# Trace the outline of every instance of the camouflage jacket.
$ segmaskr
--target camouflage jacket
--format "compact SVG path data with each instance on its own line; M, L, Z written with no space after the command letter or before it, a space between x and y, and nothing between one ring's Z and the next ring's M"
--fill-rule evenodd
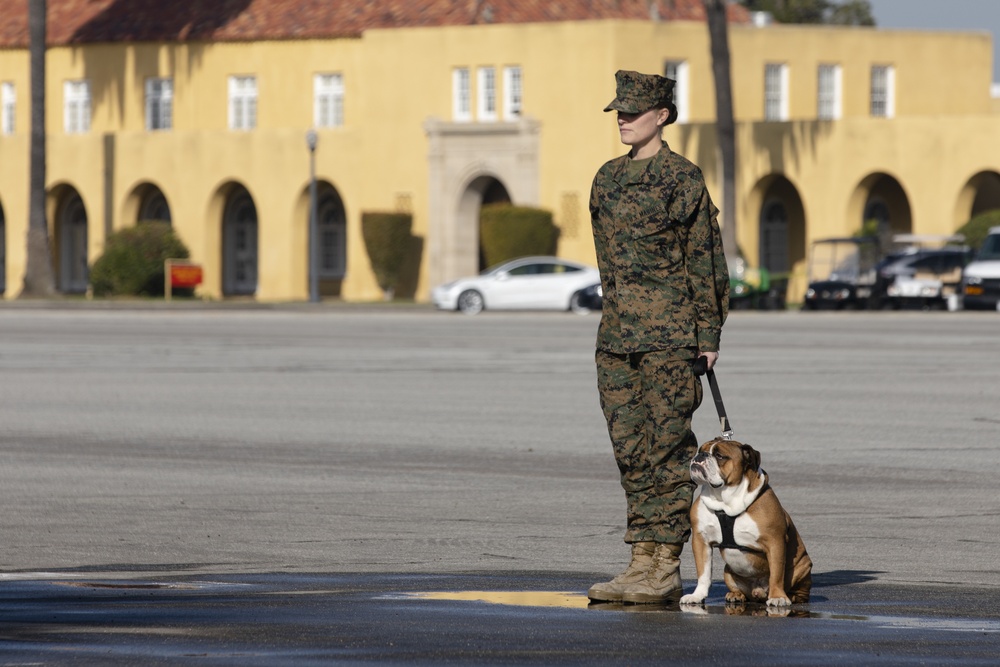
M728 313L729 279L717 218L718 210L710 199L700 168L674 152L665 143L640 176L630 182L627 169L628 155L609 161L598 171L592 186L590 208L598 264L601 275L604 305L597 340L597 348L617 353L688 347L704 351L718 351L722 326Z

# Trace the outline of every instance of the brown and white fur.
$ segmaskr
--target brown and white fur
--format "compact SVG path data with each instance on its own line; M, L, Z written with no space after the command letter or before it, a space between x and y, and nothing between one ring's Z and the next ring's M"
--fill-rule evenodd
M725 564L724 580L729 590L726 596L727 603L764 602L770 607L782 607L809 601L812 562L790 517L767 482L767 475L760 467L760 454L750 446L733 440L715 439L702 445L690 465L691 478L700 488L691 510L692 546L698 577L696 590L680 599L681 604L702 604L707 597L712 579L712 549L723 542L723 531L715 511L724 511L727 515L736 517L732 531L735 544L745 549L719 548Z

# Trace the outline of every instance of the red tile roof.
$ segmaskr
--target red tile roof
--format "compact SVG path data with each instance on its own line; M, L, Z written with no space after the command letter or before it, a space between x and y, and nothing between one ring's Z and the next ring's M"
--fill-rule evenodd
M705 20L702 0L48 0L48 40L50 45L103 42L144 41L234 41L347 37L360 35L365 29L378 28L613 19L668 20ZM0 0L0 47L27 47L27 0ZM729 6L729 20L742 23L750 20L747 11L738 5Z

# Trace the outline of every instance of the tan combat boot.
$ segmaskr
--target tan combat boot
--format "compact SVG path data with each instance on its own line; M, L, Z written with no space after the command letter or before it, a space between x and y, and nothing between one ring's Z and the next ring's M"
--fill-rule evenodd
M623 592L626 586L634 585L644 580L648 571L652 565L656 542L638 542L631 545L631 561L625 570L608 582L598 583L590 587L588 594L590 600L601 602L621 601Z
M657 543L654 550L652 566L643 580L629 585L624 588L621 599L625 602L651 604L671 602L680 598L682 591L682 586L679 570L682 545Z

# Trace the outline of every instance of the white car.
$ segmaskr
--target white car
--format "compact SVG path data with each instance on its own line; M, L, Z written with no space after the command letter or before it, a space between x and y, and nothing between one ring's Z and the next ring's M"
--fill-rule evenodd
M569 310L582 314L600 308L600 277L598 269L555 257L538 256L516 259L484 270L479 276L462 278L437 287L432 292L432 300L437 309L458 310L466 314L476 314L483 310L526 309Z

